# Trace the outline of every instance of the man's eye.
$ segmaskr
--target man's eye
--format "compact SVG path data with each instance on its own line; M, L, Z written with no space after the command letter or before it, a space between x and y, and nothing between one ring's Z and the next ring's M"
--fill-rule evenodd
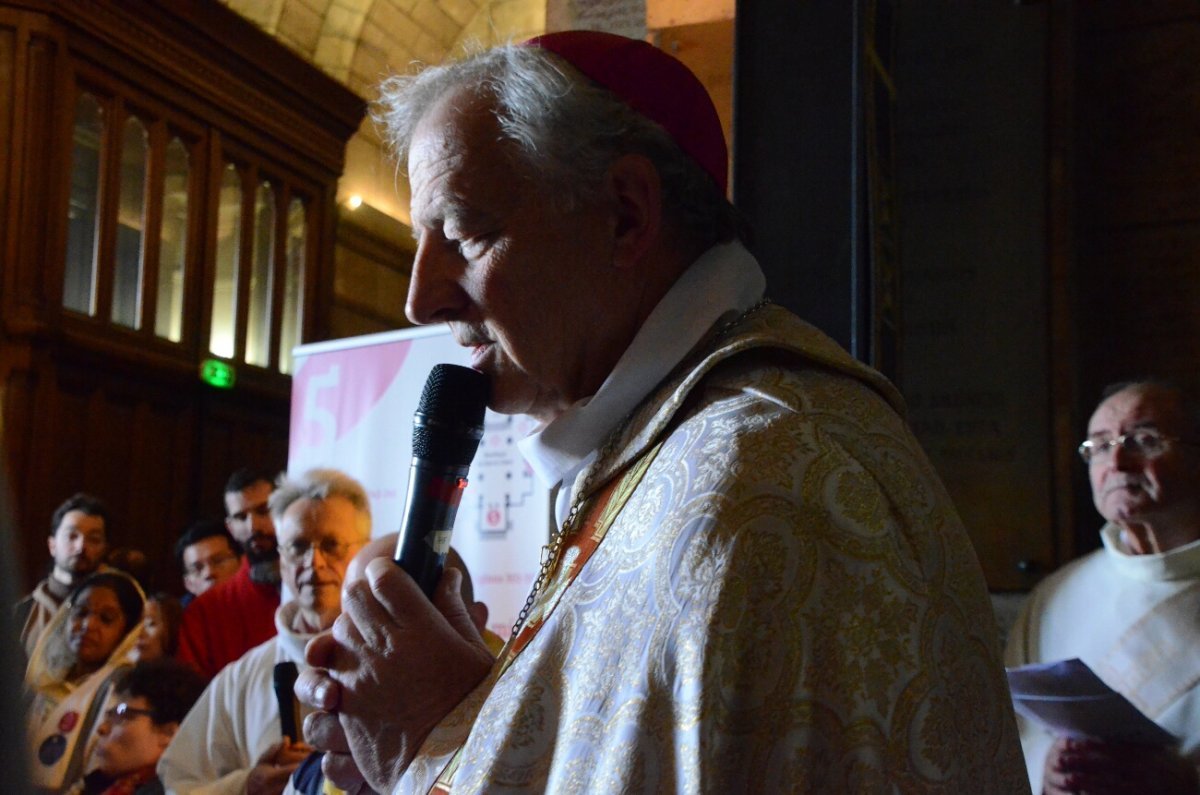
M1144 450L1156 450L1160 445L1161 440L1159 434L1152 432L1140 432L1133 435L1133 440L1136 446Z

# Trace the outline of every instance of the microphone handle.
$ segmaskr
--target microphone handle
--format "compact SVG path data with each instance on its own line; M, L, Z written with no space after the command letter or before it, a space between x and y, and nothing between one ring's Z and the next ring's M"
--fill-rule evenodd
M301 739L297 729L296 709L294 694L294 688L298 673L297 665L292 662L282 662L276 664L274 671L274 688L279 710L282 736L290 738L293 742L297 742Z
M468 465L458 466L434 463L414 457L411 464L407 496L394 559L417 583L426 596L431 598L441 576L446 556L449 550L453 525L462 494L467 482Z

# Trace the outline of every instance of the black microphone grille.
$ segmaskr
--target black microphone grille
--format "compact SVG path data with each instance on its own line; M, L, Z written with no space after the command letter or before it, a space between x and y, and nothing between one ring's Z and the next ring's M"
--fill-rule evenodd
M456 365L439 364L434 366L427 380L414 418L413 437L413 454L416 458L453 466L464 466L469 464L476 453L482 433L490 383L486 376L472 369Z
M449 364L437 364L432 369L423 388L417 411L431 421L482 427L489 394L489 380L484 374L467 367Z

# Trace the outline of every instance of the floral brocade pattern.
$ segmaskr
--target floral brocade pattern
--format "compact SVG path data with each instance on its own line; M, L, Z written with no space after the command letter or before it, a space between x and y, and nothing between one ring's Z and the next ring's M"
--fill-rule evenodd
M477 712L453 792L617 793L621 792L1028 793L1011 705L999 661L995 625L974 553L947 495L898 413L899 400L884 380L853 362L819 332L772 306L727 338L715 340L647 401L625 430L618 454L593 466L614 473L655 440L663 443L642 481L539 633L491 688L467 700Z

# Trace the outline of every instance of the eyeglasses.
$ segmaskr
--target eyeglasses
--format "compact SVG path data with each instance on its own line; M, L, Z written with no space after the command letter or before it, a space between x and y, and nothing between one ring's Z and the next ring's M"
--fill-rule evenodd
M198 561L184 568L185 576L196 577L202 576L206 569L211 570L216 570L224 567L237 560L237 556L231 553L221 553L203 561Z
M1128 453L1147 460L1156 458L1164 454L1172 443L1193 444L1191 442L1150 429L1141 429L1107 439L1087 439L1079 445L1078 452L1084 462L1089 464L1096 460L1104 459L1113 453L1114 449L1119 445Z
M122 702L105 711L105 716L106 720L111 723L125 723L130 721L139 716L146 716L153 719L153 710L135 708L124 702Z
M331 537L326 537L319 540L316 544L306 539L298 539L289 543L280 545L279 549L282 557L291 563L299 563L307 559L314 549L318 549L327 561L340 562L349 557L353 544L339 542Z

